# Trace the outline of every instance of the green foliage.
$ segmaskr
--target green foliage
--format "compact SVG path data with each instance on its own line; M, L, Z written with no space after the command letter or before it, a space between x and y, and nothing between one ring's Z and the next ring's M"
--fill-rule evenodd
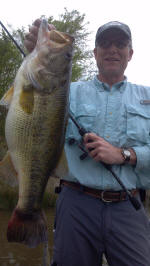
M87 30L88 22L84 23L85 18L85 14L81 15L77 10L72 10L70 13L65 7L64 13L60 15L58 20L54 19L52 16L48 18L48 22L54 24L57 29L61 31L69 33L75 37L75 48L72 69L72 81L76 81L80 79L86 79L90 78L92 71L91 67L94 63L90 60L94 57L90 49L88 51L87 46L88 38L90 34ZM0 90L0 98L8 88L13 83L17 70L22 62L23 58L20 52L14 44L2 29L0 32ZM12 35L19 45L23 48L23 42L25 34L24 28L15 31L11 30Z
M21 57L20 54L16 48L9 39L6 35L4 31L1 31L0 34L0 98L2 97L4 93L11 85L13 81L16 74L16 72L19 66L21 61ZM4 133L5 113L1 112L0 115L0 131L1 141L2 139L2 135L4 138Z
M22 57L20 53L6 34L3 30L0 33L0 75L0 98L9 87L12 84L16 74L17 70L19 67L22 61Z
M91 73L93 74L91 67L92 64L93 66L92 57L93 59L93 54L91 50L87 50L88 45L87 47L88 38L90 34L87 30L86 28L90 22L84 23L85 18L85 14L81 15L80 14L77 10L74 10L70 12L65 8L65 12L59 16L59 20L55 20L52 16L48 18L48 22L52 24L56 27L57 30L71 34L75 39L75 46L73 62L72 67L72 81L76 81L80 79L87 79L91 77Z
M10 39L2 29L0 32L0 100L4 94L9 88L12 85L18 69L23 59L22 56L19 51ZM0 113L0 143L4 137L4 126L5 122L6 112L3 112L2 108L1 106ZM20 30L14 31L11 33L12 35L20 46L22 47L23 40L24 36L24 30L23 28ZM0 158L1 156L1 148L0 150Z

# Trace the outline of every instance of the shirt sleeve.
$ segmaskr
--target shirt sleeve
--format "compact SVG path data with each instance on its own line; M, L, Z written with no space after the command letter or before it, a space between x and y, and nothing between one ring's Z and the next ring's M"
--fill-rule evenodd
M139 187L143 187L145 188L150 187L150 144L146 144L148 145L132 147L136 154L137 159L137 163L136 164L135 169L134 169L138 177L138 185Z

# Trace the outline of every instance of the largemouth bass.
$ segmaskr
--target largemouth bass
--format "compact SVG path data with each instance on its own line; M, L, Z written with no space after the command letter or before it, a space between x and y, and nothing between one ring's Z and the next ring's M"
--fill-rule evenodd
M41 209L42 198L50 175L57 166L63 151L65 132L68 116L68 105L69 85L70 81L74 39L70 35L56 31L57 30L48 31L48 26L47 21L43 20L40 27L36 46L33 52L27 56L20 67L15 79L14 86L3 96L2 103L10 102L9 110L6 119L5 134L8 147L8 152L6 156L0 164L0 168L6 177L16 172L19 185L19 197L17 205L13 213L8 225L7 235L8 241L23 243L31 247L35 247L42 242L47 241L47 229L45 217Z

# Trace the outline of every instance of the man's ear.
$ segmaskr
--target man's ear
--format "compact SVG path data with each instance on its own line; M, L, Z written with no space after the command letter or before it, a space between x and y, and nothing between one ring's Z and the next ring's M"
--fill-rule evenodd
M129 57L128 61L130 61L132 58L134 52L133 49L130 49L129 53Z

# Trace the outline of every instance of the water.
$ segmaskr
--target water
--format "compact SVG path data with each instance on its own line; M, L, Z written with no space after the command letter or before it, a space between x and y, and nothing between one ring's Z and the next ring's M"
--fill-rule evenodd
M15 243L8 243L6 235L8 222L11 215L11 212L5 211L0 210L0 266L10 266L8 265L17 266L42 266L43 256L43 246L42 244L40 245L36 248L29 248L24 245ZM45 212L45 213L47 217L48 224L49 242L49 250L50 256L52 259L52 255L53 249L52 251L53 245L53 234L54 214L54 209L49 209L49 210ZM107 266L107 265L106 261L103 265L103 266Z
M29 248L24 245L15 243L9 243L7 240L6 236L8 221L11 215L11 212L3 211L0 210L0 266L10 266L8 265L17 266L42 266L43 254L43 246L42 244L40 245L36 248ZM53 239L53 234L54 214L54 209L49 209L49 210L45 212L47 217L48 224L49 242L49 249L50 257L52 257ZM107 266L108 265L104 258L103 266Z
M24 245L15 243L9 243L6 236L8 221L11 215L11 212L3 211L0 210L0 266L6 266L10 265L15 266L40 266L42 265L43 255L43 246L42 244L40 245L36 248L29 248ZM49 243L49 248L50 256L52 256L53 238L53 233L54 213L54 209L49 209L46 213L48 223Z

